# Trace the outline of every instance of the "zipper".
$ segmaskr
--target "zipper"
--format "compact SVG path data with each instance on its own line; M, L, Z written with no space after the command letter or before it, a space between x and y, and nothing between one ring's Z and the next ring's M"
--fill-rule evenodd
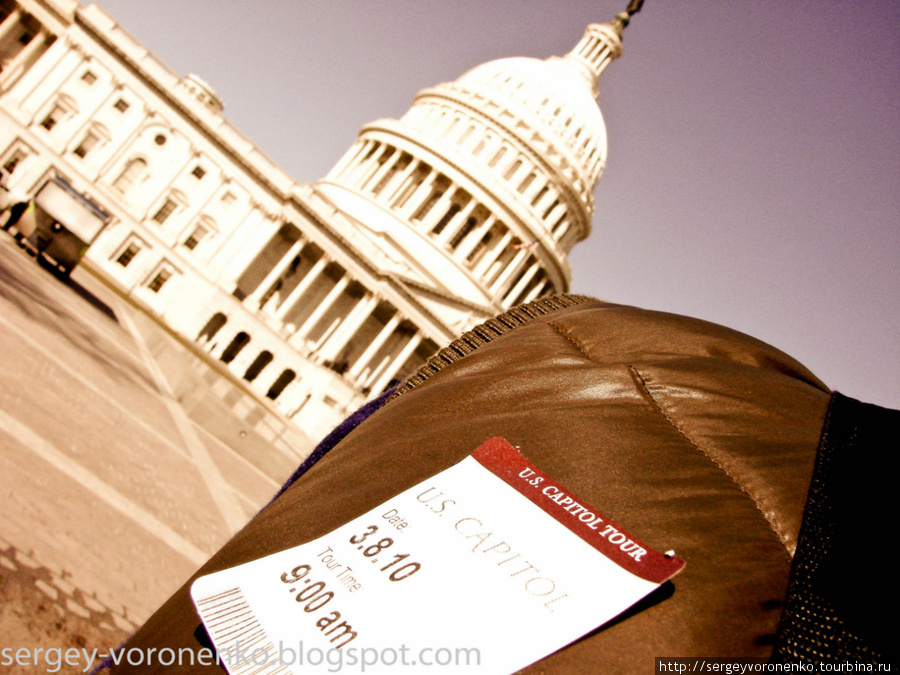
M468 331L432 356L389 397L389 401L419 386L446 367L470 354L483 345L535 319L565 308L596 302L595 297L573 294L564 294L546 297L518 306L490 319Z

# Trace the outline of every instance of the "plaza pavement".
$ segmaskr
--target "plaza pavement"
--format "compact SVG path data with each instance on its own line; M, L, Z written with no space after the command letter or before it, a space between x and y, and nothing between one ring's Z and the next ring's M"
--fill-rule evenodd
M219 385L215 375L146 316L84 269L77 268L68 282L61 281L20 250L9 236L0 236L0 647L109 649L142 622L203 562L267 502L301 456L267 448L259 439L242 455L213 435L184 410L184 381L176 397L165 373L185 370L196 359L198 375L190 381L193 389ZM38 668L0 665L0 672L45 672ZM231 419L234 430L241 429L242 419Z

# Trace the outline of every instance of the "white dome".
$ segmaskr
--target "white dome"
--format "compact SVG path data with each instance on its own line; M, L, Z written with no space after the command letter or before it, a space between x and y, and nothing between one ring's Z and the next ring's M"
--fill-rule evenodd
M607 65L621 53L620 29L624 19L607 24L591 24L573 51L563 57L500 59L475 67L454 81L420 91L408 112L399 120L382 119L364 126L355 144L317 188L374 240L388 246L407 263L407 279L416 279L417 288L438 288L442 297L456 297L474 307L509 307L549 292L566 292L570 281L567 252L590 233L594 186L604 168L607 146L605 125L597 101L597 80Z
M591 193L605 162L607 146L605 126L592 84L568 60L555 57L547 60L528 58L506 58L485 63L466 73L451 86L470 91L486 98L495 100L503 108L515 107L514 114L518 117L527 118L533 116L539 120L546 133L542 136L523 139L531 145L535 142L548 146L534 148L538 153L549 157L551 162L557 163L564 158L577 168L584 189Z

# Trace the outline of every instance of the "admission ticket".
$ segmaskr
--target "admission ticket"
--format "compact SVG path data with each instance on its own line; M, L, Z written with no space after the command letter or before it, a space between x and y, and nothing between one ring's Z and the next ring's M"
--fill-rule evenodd
M505 440L494 437L480 446L471 456L322 537L302 545L194 581L191 594L202 620L230 675L333 672L337 662L343 672L396 673L406 666L416 673L426 665L442 665L441 672L510 674L552 653L618 615L682 569L684 561L653 550L531 464ZM394 656L374 661L365 654L385 654L390 647Z

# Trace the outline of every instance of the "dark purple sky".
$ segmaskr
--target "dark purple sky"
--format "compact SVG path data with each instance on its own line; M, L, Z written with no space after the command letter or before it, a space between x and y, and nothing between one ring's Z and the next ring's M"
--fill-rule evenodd
M608 167L597 188L593 235L572 251L573 290L610 300L704 318L747 332L795 356L834 388L864 400L900 408L900 169L900 3L841 0L648 1L625 33L625 55L602 76L600 101L609 135ZM402 115L419 89L452 79L484 61L509 56L545 57L571 50L589 21L606 21L627 5L626 0L505 0L314 0L106 0L99 4L177 74L197 73L225 99L225 116L300 182L312 182L326 173L368 120Z

